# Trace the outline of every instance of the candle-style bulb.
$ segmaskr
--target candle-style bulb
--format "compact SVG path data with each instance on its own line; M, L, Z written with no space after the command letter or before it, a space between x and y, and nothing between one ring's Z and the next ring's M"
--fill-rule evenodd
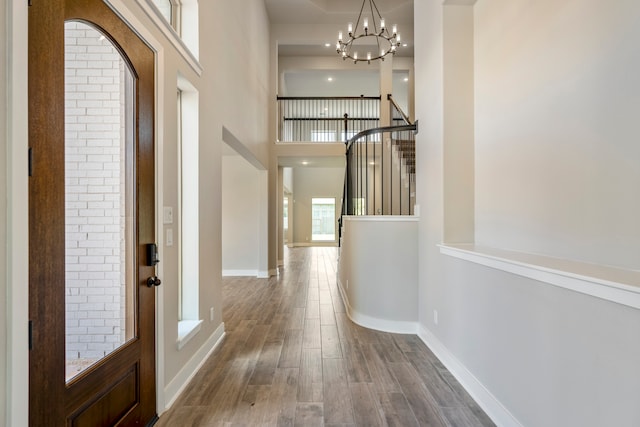
M393 25L392 29L392 33L395 35L397 32L397 25Z
M385 29L385 21L383 17L380 21L380 29L383 30Z
M338 40L341 42L343 39L343 35L342 31L339 31L338 36Z
M364 18L363 25L364 30L367 31L368 29L368 18Z
M350 22L348 24L348 33L351 35L353 32L353 24L354 23Z

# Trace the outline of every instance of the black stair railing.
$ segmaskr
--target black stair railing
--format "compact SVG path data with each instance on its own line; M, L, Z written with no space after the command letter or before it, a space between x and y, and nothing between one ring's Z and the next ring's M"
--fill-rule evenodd
M346 142L346 166L341 216L338 221L340 239L342 230L343 219L344 215L414 215L416 188L416 155L415 136L418 130L418 122L411 123L408 117L389 94L391 120L394 126L374 128L362 131Z
M380 96L374 97L277 97L279 119L278 142L346 142L360 131L380 127Z
M391 94L387 94L387 98L389 101L390 110L390 114L392 125L400 125L405 124L410 125L412 124L408 116L396 102Z
M346 169L342 215L413 215L415 200L415 136L417 124L376 128L363 131L348 141L346 152Z

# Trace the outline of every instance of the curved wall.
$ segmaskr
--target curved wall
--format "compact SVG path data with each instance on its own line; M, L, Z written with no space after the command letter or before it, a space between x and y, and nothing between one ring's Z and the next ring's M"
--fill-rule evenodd
M399 333L416 333L418 321L417 240L418 218L411 216L346 216L344 222L338 270L339 285L348 314L352 320L362 326L383 331Z

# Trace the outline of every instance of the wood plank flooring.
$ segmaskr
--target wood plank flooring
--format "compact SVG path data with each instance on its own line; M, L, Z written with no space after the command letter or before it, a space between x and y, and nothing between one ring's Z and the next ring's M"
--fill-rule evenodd
M286 248L284 267L279 276L270 279L238 278L223 278L225 338L171 409L161 416L157 426L385 426L486 427L494 424L417 336L385 333L366 329L351 322L345 312L336 282L337 248Z

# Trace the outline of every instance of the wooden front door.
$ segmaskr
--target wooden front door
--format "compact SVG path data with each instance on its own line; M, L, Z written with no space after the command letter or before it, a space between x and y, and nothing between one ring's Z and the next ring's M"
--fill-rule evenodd
M159 285L149 250L155 239L154 144L154 52L101 0L32 0L29 9L29 238L30 396L29 425L34 426L73 426L150 425L156 420L155 347L155 286Z

